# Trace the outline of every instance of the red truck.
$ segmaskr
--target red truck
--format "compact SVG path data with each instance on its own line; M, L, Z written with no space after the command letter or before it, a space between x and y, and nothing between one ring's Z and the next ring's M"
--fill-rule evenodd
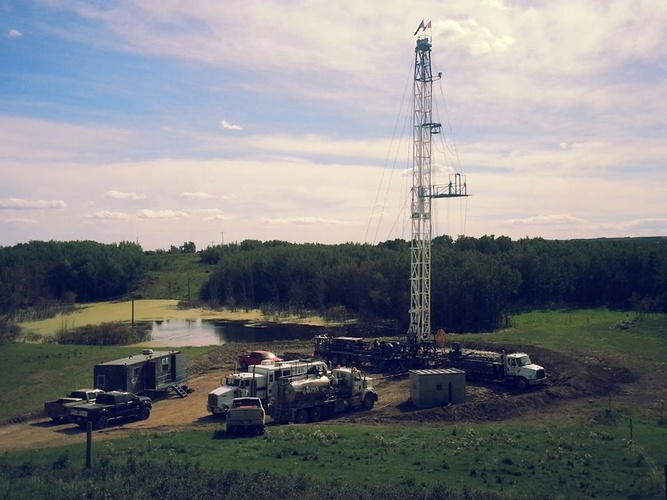
M261 364L264 360L269 360L277 362L283 361L284 360L273 353L274 352L263 350L256 350L249 353L243 354L238 357L237 362L241 370L243 371L247 370L248 366Z

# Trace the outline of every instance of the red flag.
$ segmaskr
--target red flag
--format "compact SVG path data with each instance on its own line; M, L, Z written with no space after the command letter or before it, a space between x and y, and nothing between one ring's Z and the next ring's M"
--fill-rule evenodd
M431 29L431 21L429 21L425 27L424 30L427 29Z

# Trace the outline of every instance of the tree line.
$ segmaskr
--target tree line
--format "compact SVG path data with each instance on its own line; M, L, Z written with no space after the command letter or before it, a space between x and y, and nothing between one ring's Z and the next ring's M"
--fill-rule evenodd
M667 239L652 238L571 240L547 240L540 238L511 239L492 235L478 238L441 236L433 240L431 256L431 320L434 329L442 328L449 332L489 331L504 325L510 314L531 309L561 307L600 307L667 313ZM249 240L206 248L197 252L192 242L169 250L198 254L201 263L216 266L199 292L199 300L211 306L254 308L268 306L293 310L314 310L326 315L344 315L368 321L392 322L399 329L408 329L410 298L410 242L398 239L373 245L352 243L332 245ZM10 315L19 310L57 302L64 303L115 300L136 291L151 269L151 258L156 252L144 252L139 245L130 242L108 245L92 242L35 242L0 248L0 313ZM168 258L169 252L159 252L160 259Z
M461 237L454 240L446 235L433 239L431 257L431 318L433 327L452 332L473 331L489 331L504 325L509 314L532 309L559 307L606 307L616 309L633 309L643 312L667 312L667 239L657 238L575 240L557 241L531 237L514 241L505 236ZM276 241L264 242L249 240L239 244L210 247L200 253L202 261L218 265L199 294L202 300L214 304L250 307L270 303L280 307L323 311L341 308L353 316L368 320L379 319L392 321L401 329L408 327L410 298L410 242L402 240L387 241L377 245L348 243L338 245L298 244Z

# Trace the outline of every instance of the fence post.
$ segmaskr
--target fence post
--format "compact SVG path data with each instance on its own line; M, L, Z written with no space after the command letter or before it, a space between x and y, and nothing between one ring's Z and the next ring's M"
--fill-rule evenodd
M86 452L86 468L89 469L92 467L92 422L88 420L86 427L87 431Z

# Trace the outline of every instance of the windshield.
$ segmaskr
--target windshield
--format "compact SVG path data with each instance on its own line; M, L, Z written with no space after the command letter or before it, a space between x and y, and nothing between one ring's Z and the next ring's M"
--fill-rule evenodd
M530 359L528 355L525 355L518 358L517 359L517 365L520 367L532 364Z
M234 387L238 387L240 384L240 379L231 377L227 377L229 378L226 378L225 385Z

